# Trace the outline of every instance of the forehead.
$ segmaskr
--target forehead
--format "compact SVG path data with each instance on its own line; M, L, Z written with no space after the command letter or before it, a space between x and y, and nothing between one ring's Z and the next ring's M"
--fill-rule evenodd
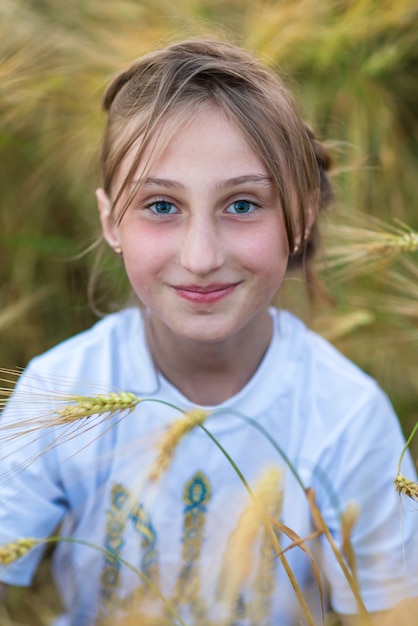
M186 118L180 115L172 115L159 124L149 138L140 135L121 163L119 182L129 177L137 182L150 176L169 177L194 176L200 179L209 177L222 179L226 173L230 177L237 177L244 174L256 174L267 176L269 171L263 160L242 131L221 108L207 105Z

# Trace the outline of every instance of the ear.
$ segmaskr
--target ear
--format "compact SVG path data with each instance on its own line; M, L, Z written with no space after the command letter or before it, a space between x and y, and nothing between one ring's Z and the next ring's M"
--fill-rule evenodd
M120 234L111 209L111 202L104 190L100 188L96 190L96 196L100 218L103 235L108 244L114 249L120 248L121 246Z

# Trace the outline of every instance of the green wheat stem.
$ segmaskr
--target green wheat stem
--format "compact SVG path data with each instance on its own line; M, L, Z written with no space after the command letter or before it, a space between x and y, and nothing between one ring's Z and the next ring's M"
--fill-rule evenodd
M188 412L171 403L170 402L155 398L145 398L141 400L141 403L145 402L149 402L161 404L173 409L186 415L187 413Z
M237 465L229 454L214 435L202 424L198 425L202 429L221 451L231 465L238 476L251 497L253 497L253 493L247 481L240 470Z
M237 411L230 411L230 413L249 423L255 428L261 432L283 459L298 483L304 492L306 491L306 487L301 478L295 467L289 458L284 451L276 441L264 427L260 425L257 421L250 417L244 414Z
M401 464L406 451L411 443L413 438L415 435L418 429L418 422L417 422L408 438L400 456L398 466L398 474L402 473L401 472Z
M268 431L255 420L245 414L238 411L228 409L228 413L237 417L245 421L261 432L283 459L305 494L307 488L293 463L281 447ZM317 466L315 471L316 471L321 482L330 493L329 494L330 501L334 509L338 515L341 515L341 506L339 502L338 497L325 473L321 471L319 475L319 469ZM225 409L221 409L211 414L222 413Z

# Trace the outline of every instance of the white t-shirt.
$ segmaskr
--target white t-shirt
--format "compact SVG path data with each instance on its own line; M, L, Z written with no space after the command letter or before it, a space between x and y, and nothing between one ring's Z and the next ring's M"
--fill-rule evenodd
M147 348L141 312L133 307L103 319L93 327L31 361L2 420L2 424L55 408L53 400L43 401L41 391L93 394L123 389L148 400L123 417L93 417L55 431L50 429L7 443L2 442L0 469L0 545L21 537L46 537L63 521L60 533L111 551L152 580L189 624L219 623L224 617L221 570L226 548L249 497L241 479L216 443L198 427L181 439L170 467L155 484L147 477L160 440L168 425L181 416L174 406L189 411L194 406L155 369ZM400 504L392 486L404 442L396 416L386 398L374 381L288 312L271 309L275 333L257 372L238 394L215 408L204 424L236 464L251 487L266 467L282 467L283 501L276 511L280 520L303 538L314 531L304 487L313 487L324 520L340 544L340 513L353 501L361 510L352 536L362 597L369 611L385 610L409 595L418 595L418 513L407 500ZM160 606L135 570L97 549L79 543L60 543L54 555L55 577L68 612L57 622L61 626L87 626L118 604L146 590L145 611L158 611ZM247 580L237 598L234 624L292 626L302 614L287 575L261 536ZM356 602L326 539L309 542L329 590L329 603L338 613L356 613ZM319 594L312 573L311 558L297 546L285 554L314 614L320 616ZM11 565L0 568L0 580L10 584L29 585L43 550L38 548ZM403 472L411 478L415 473L409 456L404 457ZM292 542L282 533L278 538L283 549ZM301 480L296 479L285 459L289 459Z

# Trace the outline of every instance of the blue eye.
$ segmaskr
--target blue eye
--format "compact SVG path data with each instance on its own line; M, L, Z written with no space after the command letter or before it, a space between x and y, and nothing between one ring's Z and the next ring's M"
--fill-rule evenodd
M227 212L238 215L241 214L245 214L252 213L256 208L255 204L247 200L239 200L234 202L227 208Z
M157 201L149 205L148 208L154 212L158 214L167 215L171 214L175 212L175 208L173 204L167 201L161 200L162 201Z

